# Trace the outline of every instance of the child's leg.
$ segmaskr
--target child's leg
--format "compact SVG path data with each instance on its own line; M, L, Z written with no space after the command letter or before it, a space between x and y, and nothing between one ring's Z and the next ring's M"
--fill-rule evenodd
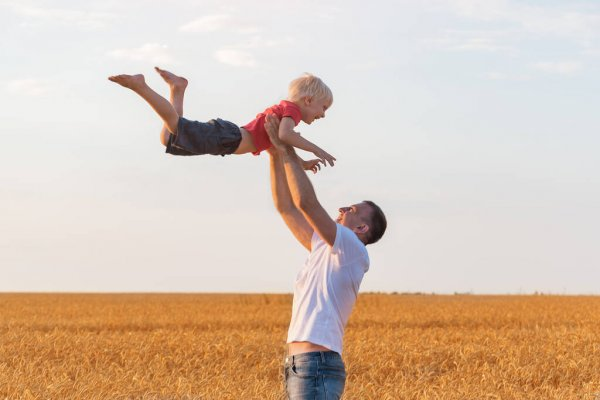
M176 75L168 71L155 67L155 69L170 87L170 102L180 117L183 116L183 103L185 91L188 84L187 79ZM160 136L161 143L165 146L168 144L170 133L166 125L164 125L161 131Z
M179 116L173 105L164 98L154 91L145 83L144 76L140 74L138 75L122 75L112 76L108 78L110 80L132 90L142 97L155 111L159 115L171 133L176 134Z

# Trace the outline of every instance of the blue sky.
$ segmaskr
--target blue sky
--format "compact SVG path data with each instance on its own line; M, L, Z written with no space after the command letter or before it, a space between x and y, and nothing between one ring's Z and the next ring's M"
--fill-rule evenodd
M389 228L381 242L369 247L372 265L363 283L362 291L510 293L599 293L600 257L597 244L600 233L600 115L597 111L600 91L600 3L589 1L479 1L463 0L408 2L305 1L301 2L164 1L0 1L0 108L2 147L0 151L0 291L158 291L289 292L305 256L272 207L269 188L267 155L181 158L165 155L158 139L160 121L139 97L105 79L117 73L143 73L151 86L165 96L168 88L152 70L155 64L189 78L183 115L200 120L220 117L243 125L266 107L285 97L289 81L307 70L321 77L333 90L334 102L325 119L297 130L338 158L338 164L311 177L322 203L334 216L338 207L370 198L380 204L388 216Z

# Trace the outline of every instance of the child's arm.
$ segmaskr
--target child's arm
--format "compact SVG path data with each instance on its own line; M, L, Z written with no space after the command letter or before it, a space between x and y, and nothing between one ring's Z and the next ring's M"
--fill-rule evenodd
M304 138L298 133L293 131L295 126L293 118L287 117L283 117L280 123L278 135L279 137L284 143L303 150L313 153L317 158L319 158L325 166L327 161L332 167L334 164L335 158L331 155L313 143Z

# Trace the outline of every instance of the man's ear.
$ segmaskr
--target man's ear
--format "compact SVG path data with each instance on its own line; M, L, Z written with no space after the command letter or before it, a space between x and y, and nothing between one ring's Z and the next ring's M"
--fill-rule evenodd
M302 99L304 100L304 104L308 106L309 105L310 105L312 101L312 97L310 96L306 96Z
M365 234L369 231L369 227L367 224L363 224L358 226L353 229L356 234Z

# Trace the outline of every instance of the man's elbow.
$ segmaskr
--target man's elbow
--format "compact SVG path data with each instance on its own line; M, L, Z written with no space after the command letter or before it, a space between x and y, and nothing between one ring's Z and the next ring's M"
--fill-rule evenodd
M275 202L274 204L277 211L281 214L285 214L289 212L295 208L293 204L288 202Z

